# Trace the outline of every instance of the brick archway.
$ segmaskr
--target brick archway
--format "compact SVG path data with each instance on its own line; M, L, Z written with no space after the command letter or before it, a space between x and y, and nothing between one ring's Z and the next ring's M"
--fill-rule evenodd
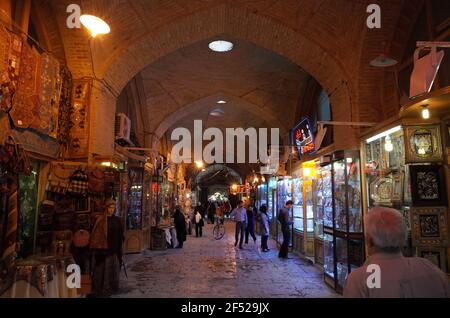
M297 64L314 77L331 95L330 99L335 120L344 121L352 120L352 113L357 114L356 104L352 106L353 84L344 66L335 57L316 41L276 21L241 8L222 5L186 16L143 36L132 43L125 49L109 57L97 70L98 76L104 78L119 92L141 69L167 54L192 43L226 34L252 43L275 52ZM90 130L97 132L90 140L90 152L105 154L112 152L113 145L104 142L113 138L113 130L115 98L104 89L100 88L94 91L92 102L93 109L92 124L97 128ZM335 139L337 148L346 147L354 141L354 132L344 128L337 127L334 134L340 137Z
M280 135L287 133L283 125L272 110L268 108L264 108L246 101L239 97L219 93L201 99L186 105L176 112L171 114L164 119L154 131L151 143L151 147L154 149L158 149L160 139L170 128L180 120L186 117L191 117L201 111L204 106L204 104L210 102L211 104L218 99L225 99L230 103L235 102L245 108L249 115L264 118L270 126L280 128Z

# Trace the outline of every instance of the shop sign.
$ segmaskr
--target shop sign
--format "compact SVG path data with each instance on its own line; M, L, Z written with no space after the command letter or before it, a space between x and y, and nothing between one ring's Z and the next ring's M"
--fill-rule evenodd
M315 147L314 138L311 128L311 125L309 119L305 117L300 122L300 123L295 126L292 132L292 138L294 142L294 146L297 148L299 159L300 159L302 155L314 153L316 149Z

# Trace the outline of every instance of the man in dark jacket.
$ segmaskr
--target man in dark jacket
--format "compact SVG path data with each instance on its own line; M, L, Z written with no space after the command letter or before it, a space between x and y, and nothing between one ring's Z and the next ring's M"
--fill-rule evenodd
M293 202L290 200L288 200L283 208L280 209L279 214L277 219L281 223L281 227L283 236L283 242L280 248L279 254L278 257L285 259L289 258L288 257L288 250L290 239L291 233L290 229L293 222L291 219L289 212L293 205Z
M184 215L181 212L179 208L176 208L174 215L174 223L176 231L177 236L178 244L177 248L182 248L183 246L183 242L186 241L186 224Z

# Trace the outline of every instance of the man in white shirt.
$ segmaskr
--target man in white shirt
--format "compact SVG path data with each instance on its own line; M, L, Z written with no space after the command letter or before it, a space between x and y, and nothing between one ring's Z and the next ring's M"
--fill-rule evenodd
M403 257L401 250L406 240L407 231L403 216L396 210L383 207L376 207L371 209L365 220L366 228L366 239L368 243L370 256L363 266L351 272L344 287L344 297L385 298L421 298L425 297L440 298L450 298L450 285L448 277L437 267L427 259L416 257Z
M247 226L247 214L242 200L240 200L237 207L231 212L230 217L235 220L236 224L235 237L235 242L234 246L237 246L238 240L238 238L239 240L239 248L243 250L243 245L244 233ZM240 240L239 238L239 234L240 236Z

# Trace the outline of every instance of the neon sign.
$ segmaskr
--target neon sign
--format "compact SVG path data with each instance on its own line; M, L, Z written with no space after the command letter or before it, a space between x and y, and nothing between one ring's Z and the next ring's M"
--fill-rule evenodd
M299 159L302 155L314 153L316 149L315 148L314 136L311 129L311 125L308 118L304 117L297 126L295 126L292 133L294 144L298 151Z

